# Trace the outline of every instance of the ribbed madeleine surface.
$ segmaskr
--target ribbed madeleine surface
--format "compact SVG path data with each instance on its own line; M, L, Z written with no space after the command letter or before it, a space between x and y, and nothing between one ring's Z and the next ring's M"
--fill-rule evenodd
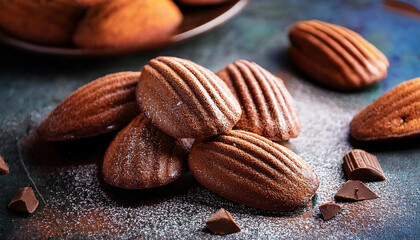
M40 125L37 130L38 134L45 140L52 141L60 141L88 137L98 135L124 127L139 113L135 98L135 89L140 76L140 72L121 72L107 75L89 83L79 88L60 103L47 117Z
M239 60L227 66L217 74L221 79L225 81L238 100L242 108L242 115L240 121L235 125L235 129L241 129L256 133L272 140L283 141L297 137L300 131L300 124L297 115L297 111L293 99L286 88L282 80L261 67L255 63L244 60Z
M420 135L420 78L416 78L402 83L385 93L357 114L354 117L350 124L350 132L353 137L358 140L372 140L389 139Z
M267 210L284 211L292 210L307 203L318 189L319 183L318 177L312 168L301 158L290 150L259 135L241 130L232 130L205 140L195 142L188 158L188 167L197 181L210 190L228 199L250 206Z
M147 65L143 67L142 72L137 90L137 99L141 108L149 119L159 128L170 136L177 138L198 138L212 136L231 129L237 122L240 119L241 111L240 105L224 82L212 72L190 61L174 57L159 57L150 61Z
M292 59L298 67L315 80L322 84L334 89L346 91L354 90L378 81L386 77L389 63L385 55L358 34L346 28L316 20L298 22L289 30L289 36L291 43L290 52Z
M161 186L169 183L179 178L182 174L187 156L187 147L180 141L169 136L153 126L145 116L142 114L137 117L127 126L118 133L108 148L104 159L103 168L103 172L104 180L111 185L116 187L128 189L141 189Z

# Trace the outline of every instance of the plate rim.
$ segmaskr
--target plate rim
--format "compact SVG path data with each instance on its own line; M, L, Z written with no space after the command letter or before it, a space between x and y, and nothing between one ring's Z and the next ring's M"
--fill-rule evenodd
M169 39L155 46L146 46L131 48L123 48L119 49L115 48L99 49L91 49L77 48L53 46L45 46L19 39L0 31L0 43L21 50L33 53L63 56L112 56L132 53L145 52L171 46L188 40L217 28L231 19L238 14L249 4L250 0L239 0L224 12L218 16L192 29L170 36Z

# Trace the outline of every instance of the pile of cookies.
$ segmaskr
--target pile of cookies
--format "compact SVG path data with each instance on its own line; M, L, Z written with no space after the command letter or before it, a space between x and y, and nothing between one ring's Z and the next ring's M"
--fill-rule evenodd
M162 186L179 178L188 168L196 179L205 187L226 198L246 205L263 209L281 211L293 210L307 203L317 190L319 183L317 175L304 160L287 148L271 140L284 141L299 136L300 126L294 101L284 85L283 81L258 65L244 60L239 60L227 66L217 74L191 61L174 57L157 57L144 66L141 72L126 72L111 74L96 80L80 88L64 100L38 127L37 132L41 138L50 141L57 141L94 136L125 126L115 137L108 147L104 159L102 171L104 180L112 186L128 189L141 189Z
M22 40L32 43L50 46L69 46L73 45L78 48L100 49L109 48L136 48L144 46L154 46L164 42L171 34L175 32L183 20L183 16L178 6L171 0L1 0L0 5L0 31ZM231 0L183 0L178 3L184 5L208 5L226 2Z
M307 203L318 189L319 181L317 174L303 159L289 149L272 141L285 141L299 136L300 124L294 101L281 79L255 63L244 60L238 60L215 73L189 60L162 56L151 60L138 72L123 72L111 74L95 80L78 89L57 106L38 127L36 133L42 139L48 141L62 141L90 137L121 129L110 144L105 154L102 170L104 181L113 186L126 189L140 189L157 187L173 182L189 170L197 181L210 190L226 198L252 207L276 211L291 211ZM355 90L381 80L387 75L388 61L382 53L356 33L343 27L313 20L296 23L290 30L291 57L298 67L313 79L321 84L340 91ZM397 85L357 114L350 123L350 134L354 139L364 141L395 139L420 135L420 77ZM344 158L344 169L349 180L334 197L339 200L357 201L378 197L360 181L380 181L385 179L376 157L355 149ZM209 228L221 234L240 231L229 213L222 209L208 223ZM332 202L320 207L325 219L331 218L342 207Z

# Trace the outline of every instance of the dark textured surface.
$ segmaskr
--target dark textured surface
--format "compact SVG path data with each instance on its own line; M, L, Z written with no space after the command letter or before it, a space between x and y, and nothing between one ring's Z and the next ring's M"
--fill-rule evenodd
M380 95L400 82L420 76L420 20L393 12L381 6L379 1L301 1L255 0L239 15L227 24L213 32L177 46L145 55L136 55L98 59L53 58L26 54L0 46L0 152L10 167L10 175L0 176L0 239L47 238L128 238L132 237L201 239L214 237L204 229L206 220L221 207L230 212L243 231L224 237L230 239L307 238L373 238L384 239L407 238L420 239L418 207L420 203L420 138L372 144L349 141L349 124L354 114ZM298 138L285 143L309 163L318 174L321 182L319 190L309 205L295 212L279 213L260 211L227 201L202 188L189 175L165 187L150 190L126 191L113 188L103 183L100 171L103 154L113 134L97 138L52 144L46 144L29 137L19 140L34 128L58 104L75 89L96 78L112 72L138 70L151 59L160 55L171 55L189 59L215 71L240 58L253 61L284 79L291 94L295 99L302 125L302 131ZM308 20L314 18L345 26L359 33L382 51L390 60L389 74L385 80L359 92L348 94L333 92L310 82L290 64L286 52L288 45L287 30L296 20ZM345 181L342 165L342 156L356 146L376 155L386 177L386 181L366 184L381 198L353 203L341 203L343 210L327 223L321 219L318 206L330 200ZM30 216L13 213L6 208L17 189L32 185L40 202L38 209Z

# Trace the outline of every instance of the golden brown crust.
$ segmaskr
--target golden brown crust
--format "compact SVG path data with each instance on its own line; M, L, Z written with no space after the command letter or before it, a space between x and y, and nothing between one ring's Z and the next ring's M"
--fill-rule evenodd
M231 130L222 134L203 140L195 142L188 158L188 167L197 181L210 190L228 199L250 206L267 210L282 211L293 210L307 203L318 189L319 183L318 177L312 168L301 158L290 150L259 135L241 130Z
M169 135L178 138L200 138L215 135L226 131L232 128L240 118L241 112L240 105L224 82L212 72L188 60L172 57L159 57L151 60L148 64L143 67L142 72L137 90L137 100L141 108L149 119L160 129Z
M84 8L79 7L63 0L46 1L36 0L2 0L0 3L0 29L6 33L23 40L34 43L46 45L64 45L70 42L72 33L76 25L79 18L84 13Z
M37 132L42 139L50 141L60 141L88 137L98 135L118 129L123 127L131 121L139 112L135 99L135 91L138 80L140 76L140 72L121 72L104 76L81 87L74 92L55 108L39 126Z
M182 142L167 135L152 125L148 119L142 114L137 117L127 126L119 132L109 146L105 155L102 169L104 180L109 184L116 187L128 189L142 189L156 187L165 185L179 178L183 172L185 163L187 156L187 148Z
M420 135L420 78L416 78L402 83L385 93L380 97L358 113L354 117L350 124L350 132L352 137L358 140L382 140L407 137L411 137Z
M261 67L255 63L244 60L237 60L237 61L225 67L224 69L217 73L220 78L225 81L240 103L242 108L242 115L240 120L235 126L236 129L240 129L256 133L272 140L283 141L297 137L300 131L300 124L297 115L297 111L293 99L287 90L282 80Z
M84 18L80 21L76 30L73 36L73 41L76 46L84 48L133 48L157 43L165 40L179 25L182 21L182 14L176 5L171 0L115 0L106 3L91 7L87 12Z
M297 22L289 31L289 37L291 42L290 53L292 59L297 66L308 75L320 83L331 88L344 91L349 91L354 90L381 80L386 77L389 63L385 55L358 34L346 28L316 20Z

